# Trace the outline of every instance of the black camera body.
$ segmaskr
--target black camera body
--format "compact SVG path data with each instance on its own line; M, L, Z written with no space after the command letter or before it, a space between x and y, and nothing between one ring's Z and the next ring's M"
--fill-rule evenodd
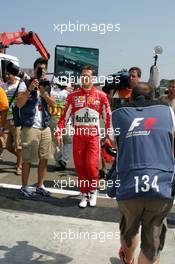
M111 76L113 77L112 83L110 80L110 84L107 79L105 82L104 88L103 86L102 90L107 94L109 94L111 90L114 90L113 94L115 94L116 90L118 90L125 89L129 87L129 74L127 70L124 70L120 71L114 74L110 75Z
M117 90L123 90L129 88L129 72L126 70L122 70L114 74L110 75L110 76L114 77L113 78L111 83L111 80L109 84L108 79L105 81L105 85L102 89L108 96L112 90L112 92L113 96L115 94ZM121 107L126 104L129 100L129 98L117 98L113 97L111 100L111 106L112 110L114 110L120 107Z
M42 67L38 67L37 72L37 78L39 82L39 86L40 85L44 86L45 90L50 94L51 90L51 86L49 81L44 79L42 79L43 71Z

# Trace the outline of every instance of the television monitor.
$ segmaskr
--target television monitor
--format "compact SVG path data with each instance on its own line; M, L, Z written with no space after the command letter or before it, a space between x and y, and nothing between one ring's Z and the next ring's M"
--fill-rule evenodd
M74 76L75 78L80 76L81 69L85 66L92 66L95 70L97 76L98 74L99 54L99 50L100 49L83 47L73 46L57 45L55 48L55 56L54 75L55 77L59 77L64 76L68 77L70 76Z

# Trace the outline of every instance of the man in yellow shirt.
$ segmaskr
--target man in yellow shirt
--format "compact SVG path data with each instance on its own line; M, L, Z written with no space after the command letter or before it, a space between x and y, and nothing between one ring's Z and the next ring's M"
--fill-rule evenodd
M3 130L6 119L7 113L8 107L9 109L8 99L4 90L1 86L0 89L0 120L1 118L0 125L0 136L4 135L3 134Z

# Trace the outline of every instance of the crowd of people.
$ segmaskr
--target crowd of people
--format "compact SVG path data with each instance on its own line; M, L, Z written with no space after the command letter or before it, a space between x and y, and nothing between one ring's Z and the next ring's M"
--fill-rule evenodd
M56 170L64 170L70 158L72 147L75 167L78 177L78 185L81 193L80 208L85 208L88 204L92 207L96 207L99 176L100 139L99 128L101 117L104 121L105 127L105 135L103 141L109 141L117 150L113 175L120 183L117 188L114 183L111 188L115 189L114 194L118 202L121 218L120 228L121 234L121 247L119 253L122 263L129 264L134 264L134 252L138 242L138 233L140 225L142 225L141 238L141 250L138 261L139 264L154 264L159 263L159 252L163 247L165 238L166 228L164 221L173 204L174 191L174 155L173 151L174 141L175 119L174 113L175 109L175 79L169 82L168 94L159 98L154 99L154 89L147 83L140 83L141 71L138 67L131 67L129 71L128 88L116 90L111 89L107 95L93 85L94 69L90 66L82 67L81 76L82 86L74 91L66 85L51 86L46 77L47 69L47 61L39 57L34 63L34 76L29 80L23 81L9 72L5 72L5 80L1 83L0 96L1 126L0 124L1 152L5 148L16 156L16 174L22 174L22 186L19 192L26 197L32 198L37 194L47 197L52 194L44 187L44 180L46 173L48 160L54 155ZM28 185L31 163L38 162L38 179L35 193ZM111 113L111 103L114 98L128 99L124 103ZM73 137L64 131L70 131L71 126L74 132ZM103 170L106 170L105 160L102 159ZM37 78L40 70L41 78ZM115 130L120 132L115 134Z

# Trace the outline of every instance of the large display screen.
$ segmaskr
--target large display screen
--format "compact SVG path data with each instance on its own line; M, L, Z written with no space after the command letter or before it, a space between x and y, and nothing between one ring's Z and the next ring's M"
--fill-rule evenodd
M87 66L92 66L95 70L97 76L98 74L99 54L99 49L94 48L90 48L73 46L69 46L57 45L55 49L55 61L54 74L56 77L65 76L76 76L74 77L80 76L80 74L82 67Z

